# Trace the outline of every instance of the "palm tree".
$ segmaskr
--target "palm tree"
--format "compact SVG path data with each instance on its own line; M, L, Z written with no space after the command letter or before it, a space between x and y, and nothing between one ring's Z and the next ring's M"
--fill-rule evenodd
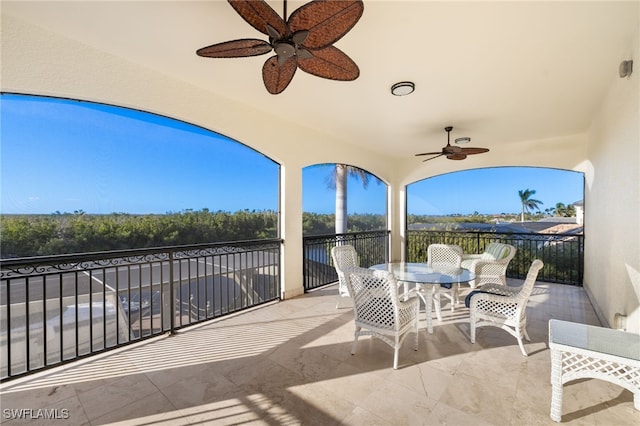
M336 234L342 234L347 232L347 180L348 176L359 178L362 182L364 188L367 188L369 181L369 176L367 172L356 167L343 164L336 164L333 173L329 178L329 187L336 190L335 219L335 230Z
M521 218L521 222L524 222L524 217L525 211L527 212L534 209L539 209L539 204L543 204L543 201L537 200L530 198L537 192L534 190L525 189L527 190L519 190L518 192L522 205Z
M575 206L572 204L566 205L566 207L563 203L559 202L556 205L556 210L557 216L562 217L575 217Z
M565 205L561 202L557 202L556 205L555 209L557 216L561 217L565 216L565 213L567 209Z

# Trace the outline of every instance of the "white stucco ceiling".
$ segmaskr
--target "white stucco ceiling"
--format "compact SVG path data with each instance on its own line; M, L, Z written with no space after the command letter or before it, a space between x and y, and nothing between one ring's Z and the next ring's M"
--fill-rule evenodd
M446 143L445 125L454 125L453 137L471 136L472 144L496 150L500 145L584 134L609 85L617 76L619 62L628 58L631 40L639 21L639 1L567 2L498 2L365 1L364 14L354 28L335 44L358 64L362 75L354 82L338 82L315 77L298 70L290 86L280 95L268 95L261 80L262 63L271 55L233 59L204 59L195 54L196 49L219 42L241 38L267 38L247 24L226 1L2 1L2 13L86 44L101 51L148 68L198 88L292 120L390 157L408 159L418 152L438 150ZM401 80L415 81L416 91L408 97L391 96L390 85ZM278 13L282 13L282 1L268 1ZM289 1L289 13L305 2Z

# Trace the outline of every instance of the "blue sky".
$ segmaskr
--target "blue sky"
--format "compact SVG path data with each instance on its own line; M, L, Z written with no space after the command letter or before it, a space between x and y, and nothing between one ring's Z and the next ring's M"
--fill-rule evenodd
M442 175L417 182L408 187L408 212L412 214L428 214L435 215L456 213L471 214L477 211L482 214L503 213L518 213L522 210L518 191L529 189L537 191L531 198L542 202L539 207L541 211L554 207L559 202L568 205L583 199L584 178L582 173L563 170L527 167L501 167L486 169L478 169Z
M195 126L142 112L84 102L3 94L0 102L1 174L0 212L4 214L70 212L78 210L96 214L116 212L135 213L163 213L206 208L212 211L278 210L278 165L264 156L237 142ZM411 185L408 190L408 209L411 214L431 214L520 212L518 190L530 188L537 191L534 198L543 201L542 210L561 202L568 204L583 198L583 178L581 173L535 168L498 168L455 173L431 178ZM303 211L318 213L334 213L336 195L326 182L333 169L333 165L316 165L303 170ZM367 189L355 178L349 178L348 212L384 214L386 209L386 186L372 176Z
M245 146L198 127L142 112L72 101L14 97L4 95L2 99L2 182L2 213L42 213L84 211L88 213L163 213L194 209L233 211L244 209L278 210L278 164Z

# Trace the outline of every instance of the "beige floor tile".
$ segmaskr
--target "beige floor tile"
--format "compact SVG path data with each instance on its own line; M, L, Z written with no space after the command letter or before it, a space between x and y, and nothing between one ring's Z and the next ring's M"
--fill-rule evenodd
M118 399L112 403L112 399L105 398L102 402L108 408L118 407L98 416L94 413L88 413L91 419L91 424L98 425L121 421L131 421L131 419L170 412L174 411L175 407L171 403L163 394L157 392L141 397L129 399L129 403L120 405L120 400Z
M334 374L335 378L322 380L316 384L336 397L355 405L359 404L386 381L386 372L381 373L377 372L375 373L367 372L348 363L342 363L336 369Z
M388 380L397 384L415 393L421 394L437 402L442 396L445 390L453 379L454 376L447 373L438 368L433 367L427 362L415 366L414 368L401 369L391 372L388 376Z
M330 424L334 423L339 424L352 414L357 406L334 391L332 386L325 386L322 381L299 386L292 387L287 389L294 394L308 406L312 406L316 412L324 412L323 418ZM313 423L313 419L309 420Z
M54 385L50 386L18 386L1 394L0 399L2 409L19 409L24 408L28 409L47 408L52 406L62 401L77 397L76 390L72 384L58 386Z
M323 425L552 425L549 414L551 396L548 321L553 318L600 324L583 289L547 283L537 283L527 311L530 341L524 344L530 356L522 357L515 338L494 326L479 328L476 345L469 341L468 309L458 305L452 313L445 304L442 321L434 320L434 334L427 333L424 307L420 313L419 350L413 351L413 335L408 336L399 353L399 370L392 370L393 349L381 341L367 337L360 337L355 355L351 355L354 328L352 308L338 309L335 285L284 302L267 305L211 323L186 328L173 335L155 339L1 385L0 392L2 408L69 409L68 425L95 425L116 422L121 425ZM617 386L599 380L581 380L564 386L563 425L640 425L640 413L633 408L633 394ZM2 418L2 424L23 424L27 422ZM510 280L510 285L518 285L522 280Z
M243 393L240 387L234 384L227 379L223 375L216 371L215 367L203 368L200 375L186 377L160 389L165 398L175 407L179 409L185 408L227 399L234 396L239 396Z
M356 407L352 414L346 418L342 424L352 426L362 425L377 426L389 426L389 422L386 420L377 416L374 414L360 407Z
M440 402L491 423L498 425L510 423L514 410L515 396L510 386L506 386L501 379L497 377L492 380L481 380L474 377L461 374L457 374L447 388L440 399Z
M496 423L491 423L473 414L470 414L441 402L438 402L433 409L429 416L424 419L421 423L423 425L441 425L464 426L488 426Z
M92 422L110 412L118 412L134 402L141 400L151 395L159 394L158 388L144 375L129 375L119 378L109 380L104 384L90 390L78 393L78 397L82 404L88 417Z
M11 400L7 401L3 394L1 402L2 411L0 423L4 425L50 426L57 424L68 426L90 425L89 420L80 401L75 395L66 399L59 400L52 402L47 406L41 406L27 398L23 397L24 403L16 402Z
M407 425L420 424L423 420L429 416L437 401L431 398L422 390L418 392L409 391L406 387L391 381L387 381L382 383L380 387L376 389L359 404L359 406L379 417L387 421L388 424Z

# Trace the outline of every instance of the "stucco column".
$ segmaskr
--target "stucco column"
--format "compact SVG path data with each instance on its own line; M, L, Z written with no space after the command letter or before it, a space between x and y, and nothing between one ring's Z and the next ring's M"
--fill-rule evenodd
M391 261L399 261L404 260L404 246L406 235L405 227L406 216L405 214L406 204L405 200L406 192L404 185L400 185L396 182L391 182L389 185L388 214L389 228L391 231Z
M281 212L281 235L284 240L281 255L281 270L282 282L281 297L286 299L300 295L304 293L303 282L303 262L302 203L302 166L282 165L280 170L281 176L280 206Z

